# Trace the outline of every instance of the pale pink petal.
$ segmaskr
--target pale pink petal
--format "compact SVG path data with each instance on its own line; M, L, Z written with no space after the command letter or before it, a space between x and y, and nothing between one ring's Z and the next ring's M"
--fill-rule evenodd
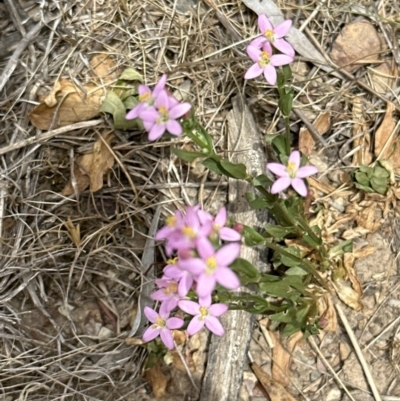
M272 24L266 16L265 14L260 14L258 18L258 25L260 30L263 34L268 30L273 30L273 26Z
M226 224L227 218L227 212L225 207L221 207L221 208L215 217L214 222L214 224L216 224L221 227L222 227Z
M278 39L274 41L274 47L276 48L284 54L285 54L293 58L295 57L295 53L294 49L286 40L282 39Z
M198 316L195 316L190 322L187 328L187 332L189 335L193 335L199 331L204 327L204 320L199 318Z
M155 101L155 106L156 104L157 108L161 107L165 107L168 111L169 110L169 106L168 95L165 90L161 90L157 97Z
M179 281L184 274L183 271L176 266L174 265L167 265L163 270L163 274L169 278Z
M271 85L275 85L277 78L277 74L275 68L271 65L273 64L269 64L265 66L263 70L266 81Z
M216 283L214 276L212 276L205 274L203 274L199 276L197 283L197 292L200 298L201 297L205 297L212 293L215 287Z
M259 48L255 47L251 44L248 47L247 45L246 51L248 55L254 62L258 62L259 61L261 56L261 52Z
M157 291L151 294L150 293L150 298L154 300L160 301L164 301L169 299L172 296L169 294L165 294L165 289L161 289Z
M199 300L199 305L203 307L209 308L212 302L212 298L210 293L209 295L208 295L204 297L200 297Z
M274 32L274 33L278 39L283 37L287 34L290 29L292 25L292 20L289 19L284 21L275 27Z
M260 50L262 48L264 43L268 41L267 40L264 36L261 36L251 41L248 46L251 46L256 48ZM256 60L255 60L253 61L258 61Z
M222 240L227 241L240 241L241 239L241 234L239 233L235 230L231 228L227 227L222 227L219 231L219 236Z
M144 121L142 121L143 125L147 132L150 132L153 126L154 126L154 122Z
M144 313L147 319L152 323L156 323L156 321L159 316L159 314L155 311L149 307L147 306L145 307L144 308Z
M294 178L291 183L292 186L296 192L300 195L304 197L306 197L308 192L305 184L303 180L299 178Z
M134 119L138 117L142 109L143 109L144 103L139 103L132 109L128 112L125 118L128 120Z
M263 68L258 65L260 64L256 63L255 63L248 69L244 77L246 79L251 79L255 78L259 76L263 73Z
M276 175L280 177L287 177L288 175L287 171L286 170L286 166L282 165L284 164L274 163L267 163L266 168Z
M213 218L211 214L203 210L199 210L198 212L198 216L199 220L202 225L208 222L212 222L213 220Z
M165 300L162 304L165 308L165 311L169 313L177 307L178 303L180 298L178 296L174 295L169 295L169 299Z
M165 226L162 228L156 233L155 238L157 240L162 240L167 238L176 228L175 227Z
M191 315L198 315L200 307L198 303L191 301L185 300L181 300L178 304L179 308L183 310L185 312Z
M142 120L154 123L160 115L159 115L158 111L154 110L156 109L152 107L149 107L142 111L141 112L140 117Z
M166 124L166 128L169 133L173 135L178 136L182 134L182 127L180 123L175 120L169 120Z
M191 206L193 207L188 207L186 211L185 222L187 226L191 227L196 231L200 226L200 222L198 216L198 209L197 205L196 207Z
M208 329L215 334L219 336L223 336L225 332L223 327L219 320L216 317L212 316L207 316L209 317L205 320L205 324Z
M138 94L141 95L146 94L144 93L149 93L151 96L152 92L151 90L148 86L141 84L138 87Z
M174 348L174 343L171 331L165 328L161 330L160 335L162 341L167 348L171 350Z
M241 247L239 243L231 243L222 247L217 251L215 253L215 258L219 266L228 266L239 256Z
M214 256L215 252L214 247L210 241L207 238L203 237L198 240L197 245L197 249L200 257L204 260L208 259L210 257Z
M188 259L183 259L185 260L180 259L178 263L181 268L186 270L196 276L204 272L206 266L205 262L201 259L197 258L190 258Z
M279 54L271 56L270 65L273 66L280 66L290 64L293 60L293 58L285 54Z
M269 41L265 41L263 44L262 50L265 52L266 52L270 55L272 55L273 52L272 47Z
M218 317L227 312L228 308L229 307L225 304L224 304L218 303L220 304L213 304L213 305L209 307L209 313L210 315Z
M144 333L142 337L142 338L144 342L148 342L152 340L157 337L160 333L161 329L157 327L158 328L153 328L153 326L150 326Z
M176 119L181 117L187 113L191 108L192 107L190 103L181 103L176 105L170 109L168 114L171 119Z
M182 327L184 323L183 319L175 317L171 317L173 318L169 318L166 322L166 327L171 330L174 329L178 329Z
M271 188L271 192L272 194L276 194L281 192L289 187L291 183L291 179L288 177L282 177L275 181Z
M219 284L224 287L230 289L236 289L240 287L240 282L236 274L230 269L226 267L222 267L218 268L215 274L215 278L218 283Z
M300 166L301 158L300 152L298 151L293 151L290 155L288 161L290 163L294 164L296 170L298 170Z
M170 313L170 311L167 307L166 303L164 302L162 302L160 307L159 314L162 319L166 321L169 317Z
M297 178L303 178L308 177L317 173L318 173L318 168L314 166L308 165L310 166L304 166L299 168L296 175Z
M160 124L155 123L149 133L148 138L149 141L154 141L161 137L164 133L166 128L164 123Z
M189 273L185 274L184 274L179 282L178 291L179 296L181 297L185 297L191 288L193 284L193 280L194 282L192 275Z
M165 85L167 80L167 74L163 74L159 81L158 82L155 86L153 92L153 97L157 97L159 93L163 90L164 90Z

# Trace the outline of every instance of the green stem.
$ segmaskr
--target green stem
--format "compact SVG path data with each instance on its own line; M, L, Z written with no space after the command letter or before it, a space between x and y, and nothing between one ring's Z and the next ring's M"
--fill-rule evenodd
M290 144L291 140L290 135L290 123L289 116L285 116L284 118L285 122L285 147L287 156L291 155L290 154Z

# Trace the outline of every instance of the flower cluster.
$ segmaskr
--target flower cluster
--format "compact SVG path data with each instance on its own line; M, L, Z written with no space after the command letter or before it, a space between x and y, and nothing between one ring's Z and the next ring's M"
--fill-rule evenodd
M261 36L253 40L246 49L247 53L254 63L245 74L245 79L250 79L255 78L263 74L265 78L270 85L275 85L277 78L275 67L286 65L293 61L295 53L293 47L286 41L283 38L288 32L292 24L292 20L286 20L274 28L272 24L264 14L260 14L258 20L258 25L261 32ZM280 51L283 54L273 54L273 47Z
M152 91L147 85L139 85L138 89L139 97L139 102L125 117L129 120L137 118L141 119L145 128L149 132L148 141L154 141L161 137L166 130L173 135L178 136L182 134L182 127L178 120L190 110L191 106L188 102L181 103L168 93L165 87L168 75L164 74L156 85Z
M241 235L238 231L226 226L227 218L226 208L222 207L215 217L196 206L186 208L186 213L177 212L166 220L166 225L154 236L158 240L165 240L166 253L170 256L175 255L163 269L163 278L156 280L158 290L151 294L151 298L161 303L159 313L149 308L145 308L145 315L152 324L143 335L143 341L149 341L160 335L162 342L170 349L174 348L170 329L181 328L185 322L181 319L168 317L177 308L188 314L193 316L187 328L187 334L193 335L205 326L216 335L224 335L224 329L217 318L228 310L228 306L224 304L212 304L212 294L217 284L229 289L237 289L240 285L239 277L228 267L239 256ZM194 290L198 303L192 300L190 290Z

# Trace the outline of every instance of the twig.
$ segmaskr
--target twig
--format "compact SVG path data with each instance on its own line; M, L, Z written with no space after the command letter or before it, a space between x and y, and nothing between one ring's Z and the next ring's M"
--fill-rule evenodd
M328 144L325 140L319 133L317 129L314 126L307 118L302 111L295 108L293 108L293 112L299 117L310 132L314 138L314 139L318 141L324 146L328 146Z
M366 378L376 401L382 401L382 399L375 384L374 380L370 372L370 369L367 362L364 357L364 356L352 329L347 319L347 318L339 304L335 303L335 307L338 314L348 335L356 353L364 372Z

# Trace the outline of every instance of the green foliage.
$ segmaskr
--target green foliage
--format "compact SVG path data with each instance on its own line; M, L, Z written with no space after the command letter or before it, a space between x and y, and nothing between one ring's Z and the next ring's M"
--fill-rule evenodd
M370 193L376 192L383 195L386 194L389 187L390 174L389 171L384 168L381 163L377 163L375 167L360 166L359 168L354 171L353 176L354 183L357 188Z

